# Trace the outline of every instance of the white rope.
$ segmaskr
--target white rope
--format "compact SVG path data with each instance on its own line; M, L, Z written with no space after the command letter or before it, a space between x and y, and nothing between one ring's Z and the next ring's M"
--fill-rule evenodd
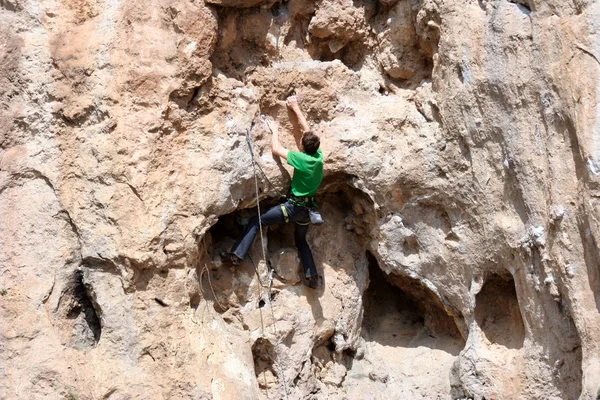
M246 133L252 161L255 184L255 190L259 225L259 229L263 259L264 264L267 269L267 297L266 302L268 302L272 317L274 331L276 352L280 357L282 354L279 349L279 345L278 330L276 325L277 321L276 321L271 301L271 291L273 276L273 271L268 267L262 228L262 223L259 194L258 180L256 170L256 163L250 137L248 129ZM279 361L278 364L284 388L285 398L288 399L287 383L285 377L283 367ZM260 287L263 286L258 269L259 268L255 268L258 280L259 297L263 297ZM261 319L262 334L265 338L264 326L262 322L262 308L259 307ZM265 122L263 116L259 113L259 119L263 122Z

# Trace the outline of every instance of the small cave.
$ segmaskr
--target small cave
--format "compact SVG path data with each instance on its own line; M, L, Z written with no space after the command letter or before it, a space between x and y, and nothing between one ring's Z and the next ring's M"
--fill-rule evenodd
M307 50L312 59L324 62L330 62L335 60L339 60L347 67L355 71L360 70L371 51L361 40L355 40L342 44L331 38L321 39L313 37L310 43L307 47Z
M441 349L453 355L457 355L464 346L465 342L453 318L446 312L435 294L415 279L405 276L387 275L381 270L375 257L368 250L366 254L369 264L369 285L363 295L364 308L363 331L366 340L374 341L386 346L399 347L409 347L422 346Z
M244 209L239 209L219 217L217 223L210 228L202 244L206 249L206 259L200 262L199 274L203 297L213 301L214 309L221 314L232 308L239 307L245 303L247 296L247 289L244 285L236 284L235 276L240 273L251 275L255 273L253 264L257 266L262 258L262 253L260 249L260 234L258 232L246 259L236 268L220 268L220 253L230 251L235 241L243 232L246 225L257 213L256 206ZM262 214L278 202L274 199L268 198L260 202L260 207ZM263 237L268 241L268 229L263 226ZM199 305L199 299L195 299L189 304L193 307Z
M71 285L67 290L65 295L69 302L68 302L66 318L73 321L73 327L72 342L76 348L94 347L100 340L102 329L100 319L97 312L98 306L93 300L91 293L91 286L84 281L84 274L83 270L79 269L74 273Z
M253 216L257 216L257 208L255 204L254 206L248 208L238 209L228 214L219 216L217 223L210 228L209 232L211 240L211 246L213 250L218 249L221 251L229 251L234 242L243 232L245 227ZM264 213L274 206L280 203L273 198L268 198L260 201L260 212ZM263 225L263 236L267 239L267 230ZM254 244L261 239L258 232ZM261 253L261 257L255 256L254 259L256 262L262 257ZM215 256L219 254L216 252ZM274 227L270 227L272 230Z
M486 280L480 291L476 296L475 315L475 319L489 343L500 345L512 349L519 349L523 347L525 332L524 326L520 310L513 277L508 274L504 275L492 274Z
M208 230L214 247L227 238L237 238L243 231L244 226L251 217L250 213L246 208L241 210L236 210L231 213L223 215L218 217L217 223Z
M339 210L346 216L344 222L346 229L354 232L361 236L365 236L370 232L372 228L378 225L378 217L373 200L366 192L356 187L357 177L343 172L336 172L324 178L317 199L317 203L326 207L333 207Z
M262 338L258 338L252 346L252 351L254 362L255 373L260 390L269 397L269 392L278 391L279 379L275 370L275 362L274 357L276 354L274 346L269 340Z

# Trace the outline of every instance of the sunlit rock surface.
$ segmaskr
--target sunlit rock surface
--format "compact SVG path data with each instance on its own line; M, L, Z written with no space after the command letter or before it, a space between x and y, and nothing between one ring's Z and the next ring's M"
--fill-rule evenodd
M600 120L598 86L600 79L600 3L592 1L490 0L321 0L258 1L254 0L68 0L60 1L6 0L0 2L0 399L558 399L596 399L600 383L600 255ZM265 262L258 238L248 259L237 269L221 264L218 253L228 249L256 209L255 175L262 211L275 204L288 189L292 169L270 154L270 134L260 116L278 120L284 147L297 148L284 98L295 92L322 145L326 176L317 198L325 225L310 228L308 236L322 280L317 291L304 287L291 224L264 230ZM259 169L253 169L246 134L253 144Z

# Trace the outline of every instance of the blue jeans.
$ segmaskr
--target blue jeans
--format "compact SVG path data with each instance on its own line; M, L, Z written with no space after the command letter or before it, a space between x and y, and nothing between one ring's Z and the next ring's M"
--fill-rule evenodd
M317 276L317 272L311 250L306 240L306 236L310 222L308 208L301 206L296 206L287 201L286 203L279 205L273 207L261 215L262 226L265 226L286 223L285 218L281 206L285 207L290 222L296 222L294 238L304 269L305 277ZM258 217L256 216L251 219L241 235L232 248L231 252L243 260L248 252L252 244L259 229Z

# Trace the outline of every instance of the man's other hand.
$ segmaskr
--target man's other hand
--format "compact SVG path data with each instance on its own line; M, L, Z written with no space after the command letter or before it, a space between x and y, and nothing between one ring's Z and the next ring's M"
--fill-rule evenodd
M265 121L267 125L271 132L272 133L276 133L278 129L278 123L275 121L270 119L266 119Z

